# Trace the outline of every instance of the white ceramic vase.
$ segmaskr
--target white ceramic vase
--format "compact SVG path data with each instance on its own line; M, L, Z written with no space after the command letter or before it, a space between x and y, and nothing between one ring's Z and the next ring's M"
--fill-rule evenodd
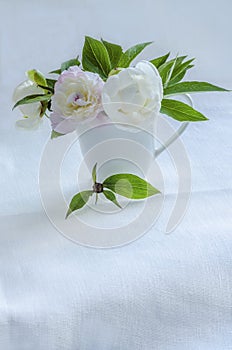
M182 123L178 130L170 137L166 141L161 147L156 147L155 137L156 121L154 119L153 129L146 130L135 128L127 128L111 122L104 123L91 128L90 128L79 136L80 148L86 164L90 173L95 163L98 163L98 170L100 177L106 177L113 174L120 173L131 173L145 177L153 160L160 154L183 133L189 123ZM192 106L192 100L188 95L184 95L184 97Z

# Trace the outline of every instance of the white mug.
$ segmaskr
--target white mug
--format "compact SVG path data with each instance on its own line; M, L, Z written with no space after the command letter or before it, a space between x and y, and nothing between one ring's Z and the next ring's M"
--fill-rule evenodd
M167 141L157 148L155 144L154 130L147 131L142 129L134 130L137 132L131 132L131 128L129 129L123 128L112 122L107 122L88 129L79 136L79 141L82 154L85 162L90 172L95 164L98 163L98 170L100 178L105 178L113 174L120 173L131 173L145 177L151 165L151 162L179 137L185 130L189 123L187 122L181 124L181 125ZM190 96L186 94L187 95L181 95L187 98L191 105L193 104ZM156 126L156 120L153 125Z

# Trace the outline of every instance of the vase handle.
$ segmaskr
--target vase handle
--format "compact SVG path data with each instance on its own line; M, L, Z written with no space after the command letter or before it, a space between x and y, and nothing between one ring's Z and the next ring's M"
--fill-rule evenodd
M167 148L185 131L189 124L189 122L184 122L186 123L183 123L171 137L162 145L159 148L155 149L154 153L154 157L156 158ZM181 96L185 96L189 102L190 105L193 106L193 101L190 95L189 94L185 94Z

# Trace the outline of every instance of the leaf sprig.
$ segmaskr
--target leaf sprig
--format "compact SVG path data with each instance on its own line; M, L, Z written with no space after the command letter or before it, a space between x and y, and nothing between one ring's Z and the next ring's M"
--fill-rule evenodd
M120 208L122 208L117 199L116 194L120 195L127 198L136 200L148 198L161 192L145 180L136 175L132 174L125 173L112 175L107 178L101 183L97 182L97 162L92 169L92 177L93 185L91 190L85 190L78 193L73 197L69 205L69 208L66 215L66 219L73 212L80 209L85 205L86 205L91 196L94 194L96 195L96 202L97 204L98 195L102 193L106 199L112 202L112 203Z
M99 74L103 80L107 80L107 79L110 74L110 72L116 68L127 68L130 64L144 49L153 42L148 42L135 45L123 52L122 46L108 42L102 39L101 41L95 39L88 36L86 36L84 45L82 53L82 65L85 70Z

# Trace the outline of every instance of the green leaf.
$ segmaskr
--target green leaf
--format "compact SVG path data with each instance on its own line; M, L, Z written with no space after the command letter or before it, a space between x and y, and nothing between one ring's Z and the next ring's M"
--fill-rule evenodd
M47 83L47 86L54 90L55 82L56 84L57 80L51 79L46 79Z
M161 113L165 114L181 122L186 121L194 122L199 121L203 121L208 120L204 115L199 112L188 105L182 102L170 99L163 99L161 105Z
M168 87L177 83L183 79L187 71L188 70L192 68L193 67L195 66L190 64L188 67L187 67L181 72L177 75L171 79L167 85Z
M119 61L122 54L122 47L118 45L111 43L108 42L102 39L102 42L106 48L110 59L111 65L111 70L117 67Z
M51 104L51 100L49 100L47 104L47 107L50 112L52 112Z
M104 190L103 193L107 199L114 203L114 204L120 208L122 208L120 204L118 202L115 195L112 191L108 190Z
M193 65L190 64L194 61L194 58L193 58L181 64L177 67L175 67L171 76L168 83L171 84L172 84L179 81L183 78L187 70L193 66ZM184 72L184 75L183 74Z
M172 76L176 69L180 66L182 62L187 56L181 56L170 60L161 65L158 69L159 71L159 73L162 79L163 85L166 85Z
M175 62L174 72L180 67L182 63L187 57L187 55L183 55L185 56L177 56L173 59L172 60L172 61L176 61Z
M117 174L109 177L103 182L103 188L107 188L116 193L125 197L133 199L143 199L156 194L160 192L146 181L139 177L135 175L131 174Z
M41 106L40 117L42 118L46 112L48 106L48 102L46 101L41 101L40 104L41 102Z
M160 66L158 70L159 70L159 73L161 77L163 85L164 85L164 87L167 82L173 69L174 69L174 66L176 61L175 60L172 60L168 61Z
M13 109L20 105L33 103L38 102L45 101L49 101L51 98L51 94L33 94L35 95L30 95L25 97L18 101L17 101L13 107Z
M166 55L158 57L150 61L157 69L163 64L165 63L170 55L170 52L166 54Z
M97 163L96 163L93 168L92 171L92 179L93 183L96 183L96 175Z
M164 95L169 95L186 93L203 92L216 91L223 92L230 91L225 89L211 84L207 82L189 81L191 82L181 82L166 88L165 90L164 88Z
M116 75L121 71L122 71L123 68L115 68L111 70L108 76L110 77L111 76Z
M45 86L47 85L46 80L46 79L42 73L37 70L33 69L28 71L27 72L28 78L32 81L38 85L42 85Z
M82 53L82 63L83 67L85 70L97 73L104 79L106 79L111 69L111 64L108 52L106 48L102 42L87 36L86 35L84 45Z
M75 59L71 59L62 63L61 66L61 71L62 73L65 69L66 70L72 66L79 66L80 64L80 60L79 62L78 58L73 58Z
M60 75L61 73L61 69L55 69L57 70L50 71L49 74L56 74Z
M153 43L151 42L148 42L144 43L138 44L130 48L125 52L122 55L119 61L118 66L123 68L127 68L130 64L135 58L138 55L144 50L144 48Z
M51 135L51 139L58 138L56 137L64 136L64 134L62 134L58 132L57 132L54 130L52 130Z
M48 92L52 93L55 91L50 87L37 84L39 85L37 86L45 90L45 92L50 91Z
M64 62L61 64L61 68L54 70L49 72L49 74L56 74L60 75L63 71L68 69L69 67L74 66L78 66L80 65L80 61L78 60L78 56L77 58L74 58Z
M93 193L93 191L89 190L85 191L80 192L73 197L69 205L69 209L68 210L65 218L67 219L67 218L72 212L82 208L88 201L90 197Z

